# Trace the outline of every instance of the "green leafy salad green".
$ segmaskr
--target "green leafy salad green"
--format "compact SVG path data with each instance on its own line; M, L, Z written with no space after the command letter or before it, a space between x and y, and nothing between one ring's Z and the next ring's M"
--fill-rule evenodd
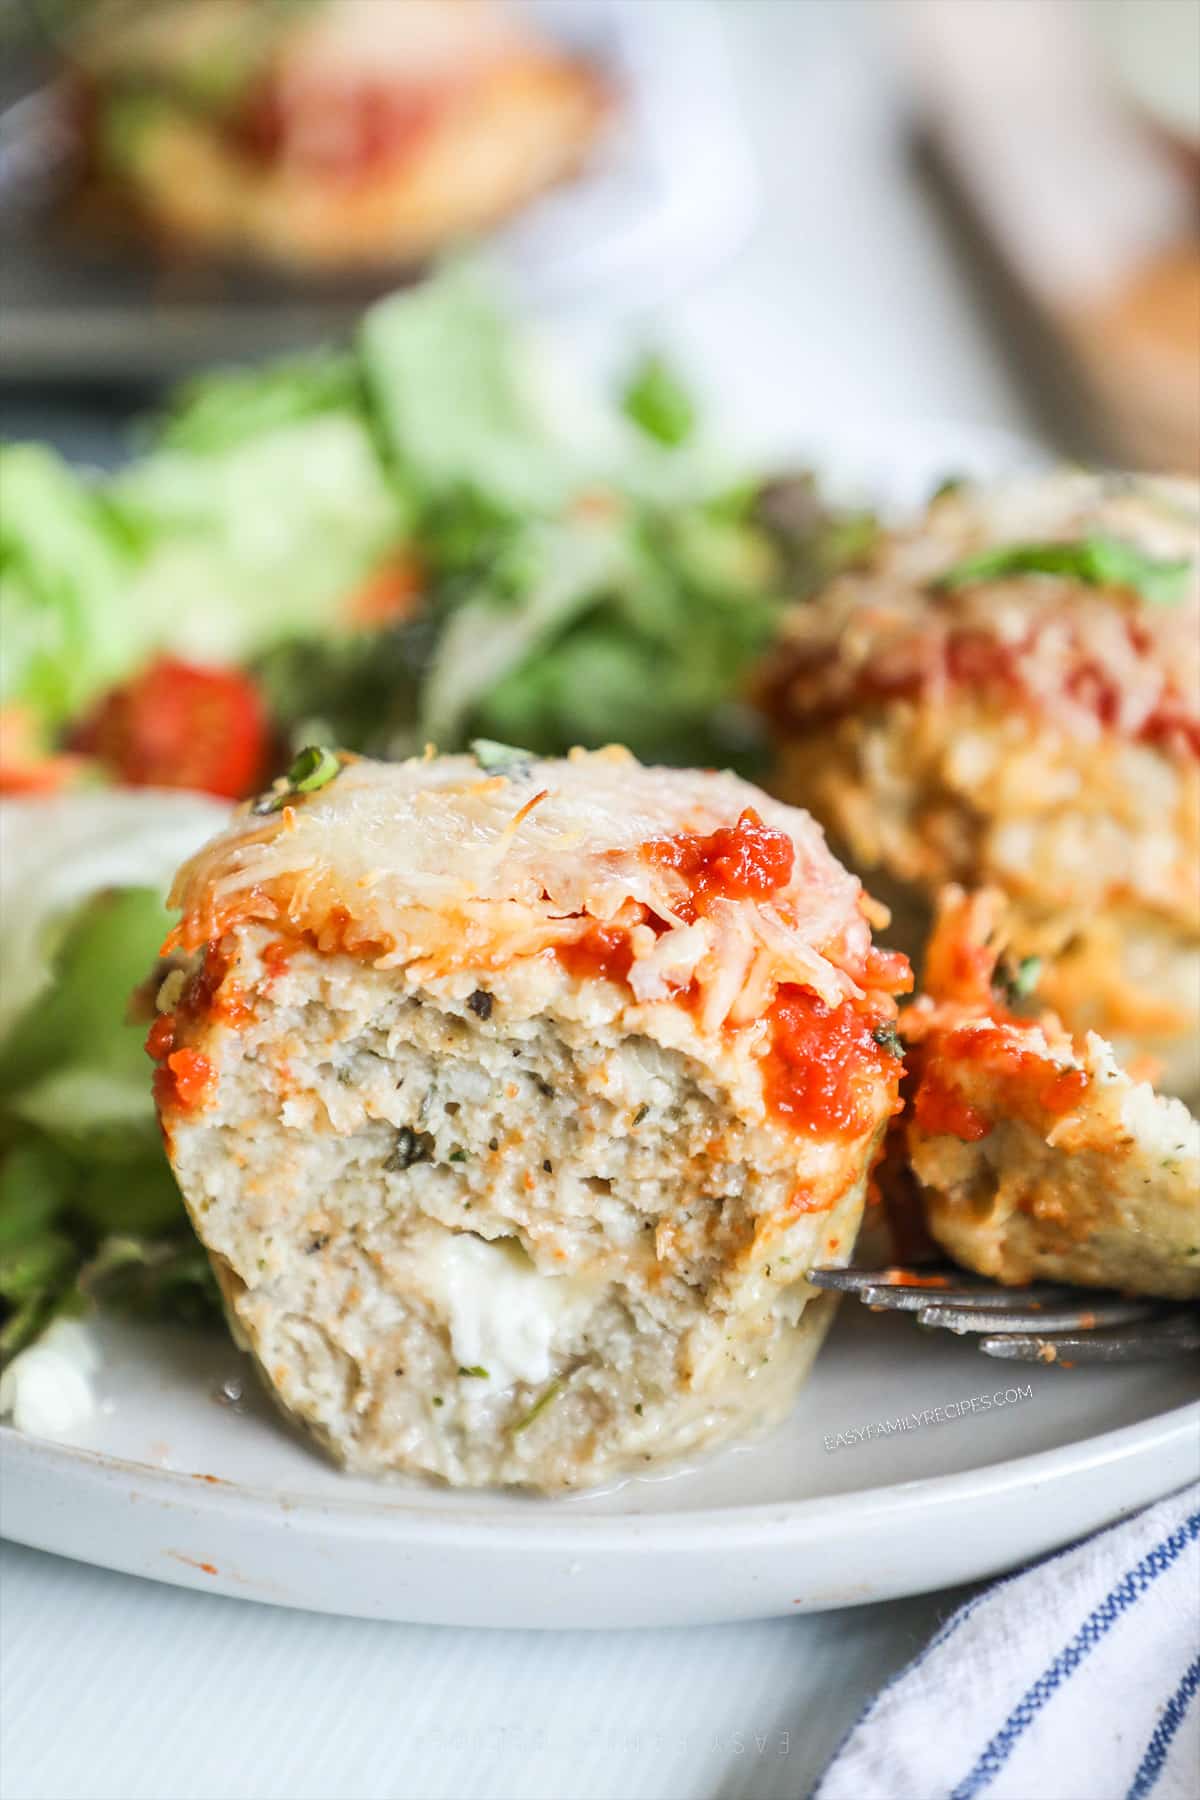
M40 445L0 449L0 706L25 712L44 751L60 748L97 698L162 654L247 671L262 689L283 758L319 724L348 747L401 754L432 736L444 750L491 731L545 752L615 740L663 761L753 762L752 724L735 701L740 678L807 569L820 574L856 543L860 517L831 514L804 481L806 505L778 506L779 485L727 467L701 439L694 404L657 356L642 362L610 403L557 364L542 342L510 321L469 273L456 271L369 311L352 347L189 380L148 430L142 454L103 480L81 475Z
M189 1231L159 1139L143 1048L148 1022L131 999L150 974L170 921L163 897L177 863L222 826L227 808L205 796L112 790L6 802L0 809L0 1363L27 1345L58 1311L78 1309L87 1299L118 1295L127 1305L189 1317L212 1309L216 1301L204 1258Z
M766 479L728 466L702 438L694 403L658 357L632 370L611 402L584 387L461 269L375 306L349 348L194 379L178 389L128 465L103 478L82 474L39 445L0 450L0 723L21 719L23 765L5 785L38 791L42 769L65 767L68 792L4 802L20 875L0 927L0 1351L11 1356L57 1312L98 1294L179 1316L213 1304L205 1263L188 1231L155 1130L143 1020L128 1022L129 994L151 969L168 923L161 898L177 863L221 823L218 802L111 786L112 781L242 791L206 779L200 713L178 767L162 759L162 712L179 728L179 680L154 722L158 757L140 765L142 737L110 697L164 660L227 670L253 694L238 729L263 731L262 785L314 741L387 756L490 739L544 753L622 740L644 759L756 768L760 744L738 685L770 637L782 604L863 550L872 521L827 509L807 476Z

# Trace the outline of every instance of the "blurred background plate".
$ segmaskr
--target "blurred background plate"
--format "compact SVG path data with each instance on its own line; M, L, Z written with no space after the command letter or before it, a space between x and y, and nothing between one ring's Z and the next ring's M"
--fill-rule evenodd
M737 113L720 17L708 0L678 0L652 6L633 0L525 0L524 8L546 35L594 63L617 97L612 125L582 174L530 204L488 240L498 266L519 299L542 309L577 304L645 306L683 289L730 256L752 224L755 204L755 172ZM327 280L213 266L160 266L126 246L91 243L54 216L55 167L70 157L51 86L14 98L0 121L0 378L13 383L57 380L156 381L193 367L299 347L348 332L369 301L397 286L397 270Z

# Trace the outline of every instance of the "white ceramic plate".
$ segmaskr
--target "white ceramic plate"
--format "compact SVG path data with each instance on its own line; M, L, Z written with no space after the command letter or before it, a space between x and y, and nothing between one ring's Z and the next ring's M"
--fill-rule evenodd
M14 1540L140 1575L279 1604L414 1622L537 1627L664 1625L759 1617L887 1599L991 1575L1083 1535L1200 1476L1200 1358L1128 1369L1068 1370L996 1363L962 1341L848 1304L790 1418L776 1432L693 1467L566 1499L450 1492L410 1482L372 1482L337 1473L276 1416L227 1338L104 1323L99 1411L64 1444L0 1433L0 1528ZM987 432L910 424L816 433L807 449L840 480L903 509L953 471L984 475L1029 458L1029 449Z
M968 1344L848 1303L792 1416L781 1430L689 1469L570 1499L450 1492L409 1482L373 1482L334 1471L279 1420L227 1340L107 1325L101 1411L65 1445L4 1433L0 1511L5 1534L26 1543L136 1574L279 1604L407 1621L538 1627L664 1625L748 1618L893 1598L998 1572L1080 1536L1200 1475L1200 1364L1152 1365L1123 1372L1018 1368L985 1358ZM1024 1397L836 1448L839 1435L1005 1393ZM228 1382L243 1388L237 1406L222 1397Z

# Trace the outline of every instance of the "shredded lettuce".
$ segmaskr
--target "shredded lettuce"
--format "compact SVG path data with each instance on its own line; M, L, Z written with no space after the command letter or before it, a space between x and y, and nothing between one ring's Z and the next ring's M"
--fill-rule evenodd
M126 586L132 563L132 546L121 523L88 484L50 450L32 444L0 447L0 705L22 704L49 730L63 724L121 675L138 653L142 632L141 620L126 602Z
M336 633L347 602L409 532L409 507L384 465L363 407L357 365L348 355L327 353L259 370L209 376L182 389L147 451L107 480L82 477L43 447L19 444L0 451L4 505L0 523L0 704L22 706L46 738L72 724L102 692L131 676L160 652L214 664L243 663L277 645Z
M152 430L156 447L214 456L265 433L278 431L310 418L335 413L362 416L364 397L360 365L351 353L318 351L258 367L218 370L191 377L174 390L164 414Z
M629 418L654 440L670 447L682 445L692 436L696 425L696 411L690 395L664 359L657 355L648 355L634 372L626 388L623 398L624 409Z
M566 493L579 449L565 442L564 422L555 418L545 380L545 362L469 273L456 268L436 282L402 292L370 309L363 323L359 342L365 378L387 449L402 480L425 499L462 487L524 509L554 507Z
M160 1272L189 1246L199 1255L159 1139L143 1042L147 1021L130 1018L130 996L151 971L169 920L162 895L175 865L225 821L227 809L197 796L93 792L42 802L6 802L0 860L0 990L6 1003L0 1025L0 1360L16 1354L60 1311L83 1304L83 1274L114 1235L138 1240Z
M334 632L348 600L405 534L406 523L395 492L381 468L366 424L352 413L327 410L229 442L218 452L165 445L114 478L108 500L145 548L129 588L129 602L147 623L148 646L211 663L243 663L278 643Z
M460 266L371 308L352 346L194 378L177 390L138 458L109 479L89 484L40 449L11 450L0 542L0 700L25 707L48 745L102 692L163 652L199 662L248 665L259 680L284 750L319 739L378 754L406 754L431 737L445 750L494 732L548 752L615 739L656 760L755 763L754 725L736 699L745 669L768 639L782 602L827 576L870 541L870 519L829 513L809 478L762 481L713 457L691 395L659 356L644 360L619 396L577 379L551 346L508 315L476 271ZM413 573L412 601L380 624L363 623L356 606L389 565L402 561Z

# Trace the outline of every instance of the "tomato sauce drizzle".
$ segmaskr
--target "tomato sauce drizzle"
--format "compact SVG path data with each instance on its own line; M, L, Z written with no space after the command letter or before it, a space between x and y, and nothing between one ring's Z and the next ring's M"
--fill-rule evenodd
M936 1049L937 1062L925 1068L915 1096L914 1115L918 1128L931 1135L950 1135L972 1143L988 1135L1000 1118L1020 1118L1038 1127L1046 1116L1059 1117L1075 1107L1088 1089L1089 1077L1083 1068L1059 1068L1043 1054L1023 1047L1010 1032L999 1026L981 1029L960 1028L949 1032ZM991 1078L996 1117L969 1100L945 1077L945 1067L971 1062L986 1069Z
M789 883L794 871L795 847L790 835L766 825L754 809L746 807L733 827L721 827L710 834L686 833L649 841L643 848L649 861L674 870L682 877L690 892L674 908L688 924L707 913L716 898L765 900Z
M765 900L791 880L795 859L795 847L789 834L766 826L754 809L746 808L734 826L719 828L710 834L686 833L650 840L643 848L648 861L679 873L689 889L675 904L674 911L688 924L705 915L715 898ZM577 940L556 947L558 959L571 975L580 979L598 978L627 981L633 958L629 924L594 924L588 925ZM669 928L667 922L642 905L638 921L660 934Z
M770 1011L770 1048L763 1060L764 1093L769 1109L795 1130L815 1135L857 1136L877 1120L879 1083L890 1084L895 1102L901 1070L900 1061L873 1036L880 1016L849 1001L830 1009L814 994L799 985L785 984L779 987Z
M176 1020L174 1014L162 1014L152 1022L146 1041L146 1051L158 1065L154 1078L154 1096L159 1108L176 1107L191 1111L202 1105L210 1089L215 1073L209 1058L185 1046L176 1048Z
M933 1071L927 1071L920 1082L914 1101L914 1119L920 1130L931 1136L952 1136L966 1142L975 1142L989 1135L993 1123L982 1110L972 1105L954 1088Z
M174 1011L159 1015L151 1024L145 1046L148 1055L159 1065L154 1078L154 1095L160 1107L175 1106L190 1110L202 1105L215 1078L215 1070L207 1056L179 1042L180 1025L189 1018L214 1019L236 1027L256 1016L252 999L238 982L229 979L230 959L219 941L212 941L206 946L204 958L187 980Z
M559 961L568 974L577 980L605 979L616 982L627 982L633 959L632 943L628 929L622 926L593 924L577 940L557 946L556 953Z

